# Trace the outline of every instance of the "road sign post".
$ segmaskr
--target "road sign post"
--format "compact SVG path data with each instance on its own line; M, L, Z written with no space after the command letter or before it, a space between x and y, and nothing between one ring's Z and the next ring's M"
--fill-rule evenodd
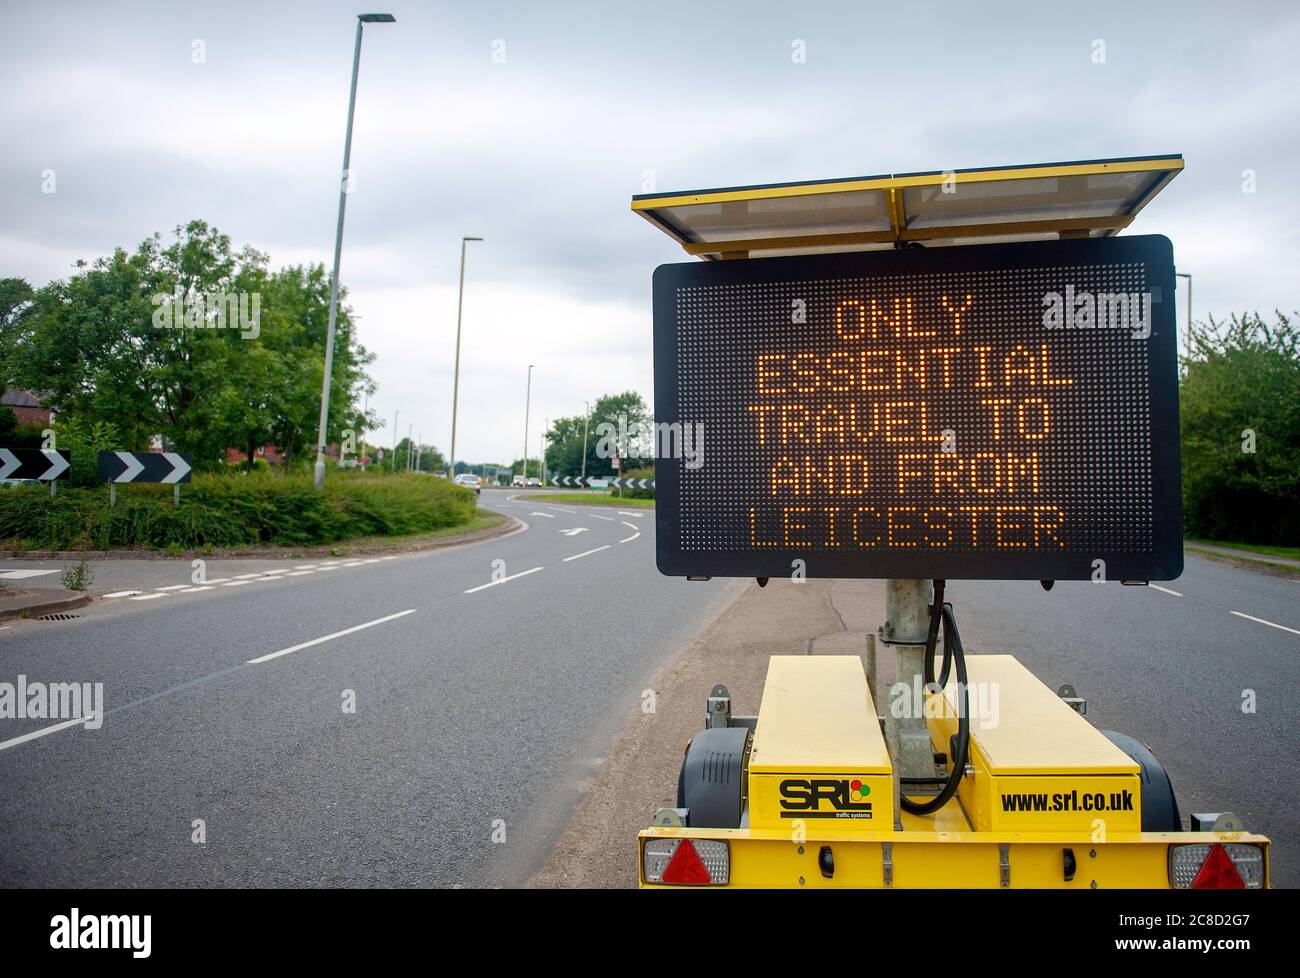
M57 494L57 482L70 474L70 453L49 449L18 449L0 448L0 480L32 480L49 482L52 497Z
M173 499L176 506L180 504L180 484L192 482L192 456L186 454L166 452L158 453L139 453L116 451L99 452L98 463L98 477L110 483L110 506L116 506L116 485L120 483L151 484L173 484Z

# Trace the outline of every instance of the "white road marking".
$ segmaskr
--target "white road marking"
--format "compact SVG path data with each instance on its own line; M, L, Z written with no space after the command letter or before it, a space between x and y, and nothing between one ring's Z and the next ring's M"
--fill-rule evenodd
M555 518L554 514L547 513L541 512L532 512L531 515L536 516L547 518Z
M341 566L346 567L351 567L360 566L364 561L356 560L358 561L354 561L342 564Z
M299 565L295 566L294 570L305 570L314 569L319 565L315 564L308 564L304 565Z
M265 571L262 576L271 576L285 574L291 570L288 566L283 568L278 568Z
M139 601L155 599L165 597L166 595L162 593L154 592L156 593L144 594L129 598L129 600Z
M572 537L582 532L589 532L588 528L582 527L578 527L576 528L564 529L557 531L564 535Z
M252 581L243 579L233 579L224 583L222 586L240 586L252 583Z
M310 575L314 574L315 570L298 570L285 574L284 577L292 577Z
M1295 629L1256 617L1236 611L1231 611L1230 614L1246 619L1298 635L1300 635L1300 630Z
M550 508L555 510L569 514L576 514L579 512L575 509L569 509L556 506L549 504L545 504Z
M596 514L588 514L591 518L596 519L613 522L617 522L613 517L609 517Z
M17 580L58 573L58 569L0 569L0 578L11 580Z
M1183 597L1182 593L1154 584L1149 584L1148 586L1154 589L1173 596L1179 597Z
M72 719L7 740L0 743L0 750L4 750L78 724L83 724L95 716L93 712L84 717Z
M317 569L321 571L329 571L333 570L338 569L340 565L336 564L329 564L327 565L323 565Z
M544 566L539 566L534 568L498 579L482 585L463 591L467 594L473 593L521 577L543 570Z
M231 579L225 578L219 578L217 579L209 579L204 581L203 583L213 585L221 583L225 583Z
M110 598L127 597L139 594L143 592L137 590L125 590L106 594L104 598Z
M564 562L572 561L610 548L610 545L606 545L575 555L569 557L563 558Z
M190 587L179 593L192 593L209 590L213 589L211 585L205 585L199 586Z
M346 629L253 659L247 660L248 664L260 664L285 655L341 637L414 613L418 609L409 609Z
M379 558L371 558L363 561L364 564L371 564L379 562Z
M234 580L245 580L264 576L263 572L257 572L240 575L236 575Z
M156 591L163 592L178 591L192 586L188 584L180 584L178 585L174 585L156 588L155 589Z
M629 542L639 537L640 533L639 527L634 524L628 523L625 521L620 521L626 526L636 531L630 536L619 541L619 543L624 543Z
M624 511L618 511L618 515L630 516L638 518L643 518L645 514L644 513Z

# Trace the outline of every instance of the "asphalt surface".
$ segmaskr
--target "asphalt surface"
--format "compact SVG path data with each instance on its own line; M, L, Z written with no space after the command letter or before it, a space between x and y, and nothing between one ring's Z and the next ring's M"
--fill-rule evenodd
M143 562L135 579L119 562L99 562L96 583L120 588L72 621L17 621L0 631L0 682L104 682L103 726L96 730L40 718L0 720L0 886L486 886L521 884L541 865L608 745L660 666L733 590L727 582L693 583L659 577L653 561L653 512L510 501L511 492L485 492L482 503L528 523L523 532L464 547L396 557L325 561L208 561L207 584L192 584L189 561ZM294 650L298 646L373 622L379 623Z
M1300 887L1300 773L1296 761L1300 722L1300 582L1187 555L1182 578L1152 588L1059 581L1049 593L1033 582L950 582L949 589L965 647L978 652L1011 652L1050 687L1069 681L1088 702L1087 718L1100 728L1119 730L1147 743L1169 772L1181 813L1234 811L1248 830L1270 836L1274 886Z
M691 583L659 577L653 562L653 511L545 504L488 491L482 504L525 520L529 530L462 548L396 557L287 561L208 561L206 584L194 585L189 561L99 562L96 587L119 589L69 622L14 622L0 628L0 680L104 682L106 712L98 731L41 720L0 720L0 886L515 885L541 866L601 760L657 670L736 593L736 582ZM1188 555L1181 580L1156 587L1059 583L1048 593L1032 582L949 582L966 648L1015 654L1049 686L1070 681L1087 698L1089 720L1147 741L1170 772L1183 813L1231 810L1273 840L1273 884L1300 887L1296 695L1300 688L1300 582ZM0 569L46 569L59 565L0 561ZM349 690L355 695L355 714L342 709ZM192 841L201 818L206 842Z

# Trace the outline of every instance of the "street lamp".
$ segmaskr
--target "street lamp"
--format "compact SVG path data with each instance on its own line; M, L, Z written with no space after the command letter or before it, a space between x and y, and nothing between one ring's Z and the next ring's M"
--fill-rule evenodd
M1187 315L1187 328L1189 337L1192 325L1192 275L1189 273L1175 273L1178 278L1187 278L1188 286Z
M465 264L466 244L470 241L484 241L481 237L464 236L462 240L460 263L458 301L457 324L453 387L453 403L450 454L450 463L453 477L456 463L455 454L459 367L463 302L464 270Z
M523 476L526 482L527 476L527 449L531 390L531 374L535 364L529 364L527 377L526 400L525 425L523 460Z
M587 457L588 432L588 428L590 413L590 401L584 401L585 408L584 419L584 433L583 450L581 468L581 480L585 482L585 473Z
M408 426L408 453L405 466L407 471L410 471L412 466L413 448L413 440L412 436L413 430L413 421Z
M393 447L391 467L394 474L396 471L396 458L398 442L398 419L400 415L400 409L395 411L394 427L393 430Z
M327 343L326 347L314 482L317 490L323 489L325 470L324 452L326 439L336 326L342 241L350 162L350 154L363 27L367 23L394 23L396 18L390 14L359 14L356 31L342 172L340 187L328 321Z

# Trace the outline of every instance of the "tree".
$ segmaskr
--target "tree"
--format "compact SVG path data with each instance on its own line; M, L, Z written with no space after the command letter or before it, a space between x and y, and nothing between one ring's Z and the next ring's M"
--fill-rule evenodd
M650 420L649 411L641 395L631 390L620 394L602 396L594 403L586 434L586 474L590 477L607 477L613 475L611 446L617 447L617 439L606 438L602 444L601 427L607 425L606 431L625 432L631 442L622 446L630 465L639 465L649 458L650 448L636 437ZM551 436L545 455L548 470L564 476L580 475L583 468L584 416L579 416L559 419L551 425Z
M0 389L12 386L16 373L16 359L20 351L13 345L18 333L20 320L30 311L35 292L25 280L18 278L2 278L0 282Z
M288 461L315 443L327 329L329 282L322 265L267 271L268 257L248 247L234 252L229 237L199 220L176 229L174 242L166 248L156 233L130 254L122 249L90 263L80 262L76 274L38 289L18 314L0 318L0 350L22 384L48 392L49 405L81 423L114 423L123 449L147 449L157 435L178 450L194 453L197 465L216 465L228 447L239 446L252 458L256 448L268 440L280 446ZM356 401L374 386L363 369L374 357L356 343L348 307L339 306L327 443L340 442L345 429L376 428L379 419L362 417Z
M1233 315L1228 322L1196 323L1189 332L1180 385L1184 517L1188 533L1211 538L1270 544L1300 544L1300 396L1300 328L1278 311L1276 325L1269 326L1257 315Z

